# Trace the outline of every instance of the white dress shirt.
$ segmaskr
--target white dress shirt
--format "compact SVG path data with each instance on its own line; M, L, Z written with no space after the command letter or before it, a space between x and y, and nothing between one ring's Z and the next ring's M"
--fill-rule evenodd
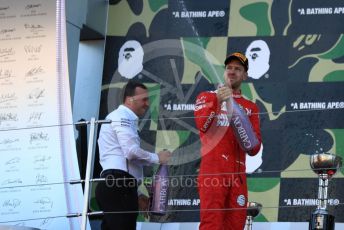
M100 159L100 163L103 169L103 171L109 169L119 169L127 172L136 178L137 180L142 181L143 175L143 165L149 165L153 163L159 163L158 155L144 150L140 147L140 139L138 133L138 118L134 112L124 105L121 105L105 118L113 122L110 124L102 124L98 140Z

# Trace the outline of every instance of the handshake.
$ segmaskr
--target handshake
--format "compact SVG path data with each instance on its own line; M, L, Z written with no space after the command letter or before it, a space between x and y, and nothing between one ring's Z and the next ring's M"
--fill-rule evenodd
M172 155L173 154L169 151L165 149L163 150L158 153L159 161L160 164L167 164L167 163L171 157Z

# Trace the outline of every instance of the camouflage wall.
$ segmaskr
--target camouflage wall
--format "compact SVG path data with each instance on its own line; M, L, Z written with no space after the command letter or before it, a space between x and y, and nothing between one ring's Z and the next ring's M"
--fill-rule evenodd
M144 83L149 87L151 107L149 112L140 122L142 142L144 148L153 151L158 151L164 148L173 150L174 156L170 167L171 187L169 198L169 214L160 218L152 217L149 221L164 221L189 222L199 221L199 203L195 179L200 163L199 154L200 144L193 117L194 102L198 93L214 88L215 83L222 82L224 69L223 61L228 53L239 50L248 55L250 67L249 79L242 87L244 95L258 104L261 112L260 116L264 147L257 157L247 159L248 169L249 200L260 202L264 207L257 221L289 221L294 222L307 221L311 211L315 209L314 201L317 196L317 177L309 167L309 155L318 152L329 152L344 156L344 109L344 2L339 0L326 1L322 0L304 0L300 1L286 0L245 0L186 0L182 1L170 0L143 0L132 1L110 0L100 114L100 120L120 104L120 90L131 77ZM343 168L330 183L329 202L329 209L336 217L336 222L344 222L344 190ZM153 175L155 168L145 168L145 174L148 178ZM117 65L124 58L131 61L129 65Z

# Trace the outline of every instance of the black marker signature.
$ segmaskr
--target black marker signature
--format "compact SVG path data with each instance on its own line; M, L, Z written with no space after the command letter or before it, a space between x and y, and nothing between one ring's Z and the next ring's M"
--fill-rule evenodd
M10 56L15 54L15 52L13 48L0 48L0 57Z
M48 183L48 179L45 175L39 174L37 174L36 177L36 184L43 184Z
M51 208L53 207L53 201L48 197L41 197L41 198L33 202L35 204L40 204L38 205L43 206Z
M0 69L0 79L10 78L13 77L12 72L12 70L6 69L4 69L6 70Z
M25 29L43 29L44 27L42 25L38 24L37 25L31 24L24 24Z
M3 181L2 184L3 185L7 185L18 184L22 184L22 180L19 178L15 178L17 179L8 179Z
M20 162L20 158L19 157L15 157L11 159L6 162L5 165L11 165L16 164Z
M17 199L11 199L13 200L8 199L10 200L5 200L2 205L3 209L4 208L14 209L20 206L21 204L21 200Z
M41 227L47 225L51 223L53 219L51 218L45 218L47 219L43 219L40 224L39 227Z
M44 27L42 25L36 24L38 25L30 24L24 24L24 28L29 30L30 32L35 33L39 32L44 30Z
M29 70L25 75L25 76L30 77L40 74L44 73L44 71L42 67L40 65L39 67L35 67Z
M7 10L11 7L8 6L6 7L0 7L0 11L3 10Z
M35 133L31 133L30 138L30 144L32 144L32 142L39 141L47 141L49 140L48 135L47 133L39 132Z
M35 46L31 45L25 45L24 48L26 54L39 53L40 53L42 49L42 45Z
M31 99L36 99L36 100L40 98L44 97L44 93L45 89L37 88L34 89L29 93L28 98Z
M41 4L28 4L27 6L26 4L25 10L28 10L33 8L37 8L41 6Z
M1 113L0 116L0 124L5 121L18 121L17 114L11 113Z
M19 139L17 138L13 139L8 138L4 139L1 141L0 140L0 145L5 144L3 145L9 144L16 143L14 142L19 142Z
M42 112L32 112L29 117L28 122L38 121L41 120L42 117L44 113Z
M15 100L17 99L16 97L16 93L14 92L12 93L5 93L0 95L0 103L2 103Z
M0 34L6 34L15 32L17 30L14 28L11 28L7 29L2 29L0 30Z
M34 157L34 163L43 163L47 161L51 160L51 156L38 155Z

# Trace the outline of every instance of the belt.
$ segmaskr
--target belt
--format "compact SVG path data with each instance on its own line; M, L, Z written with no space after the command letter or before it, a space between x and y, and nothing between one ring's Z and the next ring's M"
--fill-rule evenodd
M137 181L136 178L127 172L119 169L108 169L101 172L101 176L102 178L106 178L110 175L114 176L113 177L112 179L119 179L117 180L122 181L125 183L132 183L134 182L138 187L141 183L141 181Z
M106 178L107 175L122 176L135 178L127 172L119 169L107 169L103 171L102 171L100 176L103 178Z

